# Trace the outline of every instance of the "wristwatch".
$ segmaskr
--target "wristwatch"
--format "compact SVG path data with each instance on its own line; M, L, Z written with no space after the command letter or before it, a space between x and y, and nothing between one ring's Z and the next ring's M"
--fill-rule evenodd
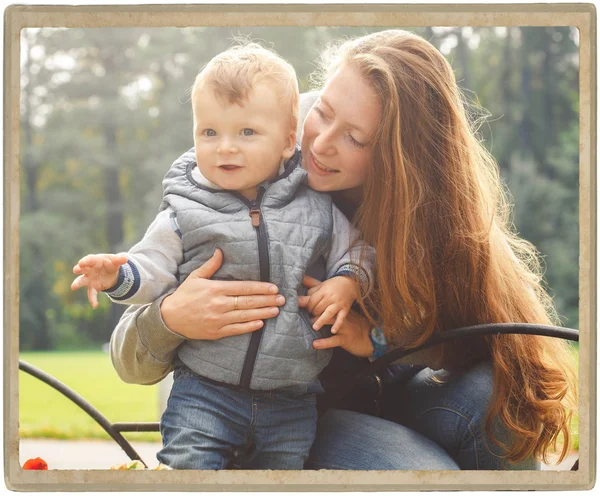
M387 341L384 333L382 329L373 326L369 333L369 337L374 349L372 357L377 358L381 357L387 352L388 348Z

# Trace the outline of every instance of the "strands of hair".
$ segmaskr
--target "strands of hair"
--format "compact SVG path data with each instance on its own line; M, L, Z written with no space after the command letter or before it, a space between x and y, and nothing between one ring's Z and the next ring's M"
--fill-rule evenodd
M388 339L404 347L416 347L445 330L476 324L511 322L550 324L559 323L551 298L543 287L538 254L534 247L511 231L510 217L511 207L500 180L497 164L479 140L476 131L482 120L470 121L468 115L483 116L483 112L471 110L457 84L451 66L434 46L415 34L393 29L337 44L325 52L313 82L324 81L343 65L353 65L381 96L382 122L375 139L374 160L355 219L365 241L376 249L378 270L376 290L359 301L372 322L383 321ZM513 435L506 448L506 458L513 463L531 456L546 460L551 452L560 449L560 461L568 454L570 418L577 401L574 365L567 343L549 338L521 335L502 335L440 345L435 352L446 369L459 370L485 358L494 361L495 386L486 424L489 439L501 445L492 432L494 419L500 419ZM380 212L389 212L385 226L380 225Z
M247 100L249 95L258 84L267 84L277 93L282 105L289 105L291 117L290 128L296 129L298 120L299 92L298 83L295 71L289 63L273 51L255 42L245 39L237 39L232 47L217 55L204 66L195 79L191 92L192 106L199 91L212 91L217 99L224 103L242 105Z

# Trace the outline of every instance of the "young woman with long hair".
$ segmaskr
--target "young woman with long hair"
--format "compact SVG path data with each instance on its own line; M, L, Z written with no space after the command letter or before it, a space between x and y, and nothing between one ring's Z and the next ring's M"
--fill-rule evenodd
M447 330L478 324L518 322L522 323L559 324L551 299L541 284L540 268L535 248L510 230L510 208L495 161L477 138L473 123L467 118L467 103L458 88L452 68L440 52L422 38L406 32L384 31L333 47L323 56L322 73L325 82L346 69L355 71L373 88L381 105L381 120L370 140L373 144L373 158L357 203L355 221L366 243L376 248L379 288L365 297L366 308L374 308L390 342L407 348L416 347ZM445 343L432 352L433 359L445 369L457 373L484 359L493 363L494 388L486 422L490 433L496 416L514 434L506 455L510 461L521 461L533 455L544 460L562 435L561 459L566 455L570 440L569 421L576 389L571 356L564 341L532 335L506 334ZM304 124L305 135L310 134L311 119L324 119L311 115ZM381 223L381 211L386 213L385 223Z

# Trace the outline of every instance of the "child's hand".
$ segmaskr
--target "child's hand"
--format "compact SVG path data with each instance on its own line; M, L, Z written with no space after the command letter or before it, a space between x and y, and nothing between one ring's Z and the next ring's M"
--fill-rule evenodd
M110 288L115 285L118 279L119 267L128 261L127 257L119 255L105 254L92 254L84 257L73 267L73 274L82 274L75 279L71 285L71 290L76 290L84 286L88 287L87 293L89 301L94 309L98 307L97 292Z
M308 292L308 301L307 308L310 313L318 318L313 325L313 329L317 331L324 325L331 320L337 315L331 330L333 335L340 329L354 302L358 294L359 288L358 282L351 278L344 276L336 276L312 287Z

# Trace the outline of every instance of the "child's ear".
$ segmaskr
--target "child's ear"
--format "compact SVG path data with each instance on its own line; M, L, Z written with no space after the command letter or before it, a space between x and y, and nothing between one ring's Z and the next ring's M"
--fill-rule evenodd
M292 157L294 155L296 146L296 133L295 131L291 131L288 137L288 142L286 146L283 151L282 156L283 158L288 159Z

